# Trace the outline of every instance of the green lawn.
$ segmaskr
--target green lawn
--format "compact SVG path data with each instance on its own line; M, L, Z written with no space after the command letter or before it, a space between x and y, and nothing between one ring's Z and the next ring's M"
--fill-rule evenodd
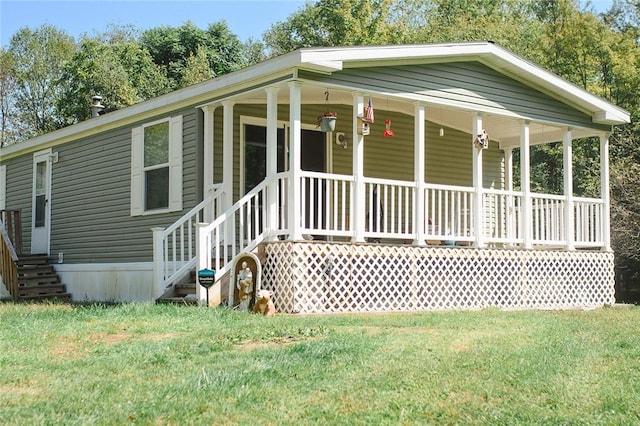
M640 420L640 307L617 307L586 311L486 311L407 314L264 317L222 309L141 304L110 306L28 305L0 304L0 424L352 424L374 425L385 424L637 424Z

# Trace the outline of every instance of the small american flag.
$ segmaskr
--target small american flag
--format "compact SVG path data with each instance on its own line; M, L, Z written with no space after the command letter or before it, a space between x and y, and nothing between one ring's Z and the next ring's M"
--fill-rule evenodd
M366 107L365 105L365 119L371 123L374 123L374 113L371 99L370 98Z

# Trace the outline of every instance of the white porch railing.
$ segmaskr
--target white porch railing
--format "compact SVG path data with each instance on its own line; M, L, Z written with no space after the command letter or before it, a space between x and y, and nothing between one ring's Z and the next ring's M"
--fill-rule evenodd
M565 213L566 197L557 195L543 194L532 194L532 213L531 218L532 244L557 245L561 245L566 244L566 232Z
M483 221L478 228L473 222L474 214L477 204L474 188L448 185L425 184L424 227L426 241L442 244L468 244L476 240L476 229L482 230L482 239L485 243L512 247L524 244L525 226L530 226L531 243L537 246L555 247L568 245L565 213L567 201L565 196L546 194L531 194L530 224L523 223L523 192L483 188L481 204ZM302 172L300 204L303 234L351 237L354 231L349 225L350 206L353 202L354 180L352 176L310 172ZM413 182L371 178L364 178L365 217L355 218L365 222L365 236L369 241L382 239L415 240L417 236L415 204L417 185ZM604 234L602 228L603 200L588 198L573 198L575 225L572 242L575 247L604 247Z
M483 190L484 221L483 228L483 235L485 242L489 243L508 244L519 244L523 243L523 226L521 213L522 209L522 192L488 189Z
M602 225L604 205L603 200L599 199L581 198L574 198L574 207L575 237L574 242L576 247L600 247L604 246L604 231Z
M251 251L267 238L273 238L288 233L286 206L287 201L285 196L288 182L288 174L280 173L272 180L265 180L250 191L228 209L222 213L210 224L200 223L196 228L196 268L201 269L212 269L216 271L216 279L222 278L230 269L233 264L234 257L244 252ZM277 187L278 199L276 203L279 212L272 228L268 227L266 210L269 186L272 182Z
M414 234L414 222L413 207L415 203L415 197L416 185L412 182L370 178L365 178L365 196L366 208L365 237L370 239L393 238L410 239Z
M197 205L166 229L158 228L153 228L153 246L154 278L156 298L163 294L166 288L189 273L195 266L196 237L195 232L195 224L206 220L206 215L215 218L220 213L221 199L222 194L221 185L217 184L212 189L211 195Z
M302 234L351 238L354 233L349 220L354 200L354 178L350 176L305 171L301 173L300 198L289 199L289 173L280 173L271 181L264 181L235 203L230 209L217 215L213 223L198 226L196 246L197 268L215 268L218 278L225 274L232 263L233 257L244 251L249 251L265 240L289 235L292 229L287 217L287 205L293 201L300 207ZM523 244L524 226L529 226L533 244L540 246L567 245L565 217L566 197L547 194L531 194L530 224L523 223L523 192L491 189L482 189L483 222L479 227L473 223L474 213L478 205L474 188L431 184L426 184L424 202L424 237L427 242L441 244L469 244L476 240L476 230L482 229L482 240L488 244L513 247ZM363 217L355 218L365 222L365 235L369 240L378 239L417 240L417 234L415 205L417 185L413 182L365 178L364 183L366 209ZM192 234L190 230L201 215L202 203L180 222L158 233L157 251L164 254L157 260L161 267L162 283L166 283L179 274L196 266L191 256ZM573 246L578 247L604 247L604 235L602 224L604 204L602 200L587 198L573 198L575 224ZM275 185L275 219L269 221L267 204L270 185Z
M458 242L468 242L474 239L474 227L472 222L474 207L474 196L475 192L473 188L454 186L427 184L425 196L425 216L428 241L440 241L449 245Z
M333 236L347 236L351 235L349 224L350 208L352 200L354 177L349 175L341 175L304 171L301 175L302 182L301 187L300 201L302 234Z

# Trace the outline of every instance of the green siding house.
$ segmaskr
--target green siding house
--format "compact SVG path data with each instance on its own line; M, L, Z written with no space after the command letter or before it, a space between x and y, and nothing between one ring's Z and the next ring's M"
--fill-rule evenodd
M0 210L21 212L22 255L46 253L75 301L154 301L191 278L194 270L215 269L217 282L208 290L196 285L194 298L204 304L234 303L234 268L239 256L253 256L261 266L260 286L271 291L278 312L358 312L497 307L510 308L554 308L598 306L614 302L613 254L610 247L608 138L613 126L629 122L629 113L488 41L475 43L303 49L124 109L101 114L84 122L0 150ZM530 187L530 146L561 142L564 156L564 194L534 193ZM599 143L601 190L598 198L576 197L572 187L572 143ZM319 128L318 119L329 111L337 115L331 132ZM514 151L519 151L520 168L514 168Z

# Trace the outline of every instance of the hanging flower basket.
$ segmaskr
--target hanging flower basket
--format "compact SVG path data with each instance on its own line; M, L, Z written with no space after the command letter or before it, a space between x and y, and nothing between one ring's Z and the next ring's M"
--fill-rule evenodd
M324 132L334 132L337 118L337 113L332 111L327 111L317 119L320 130Z

